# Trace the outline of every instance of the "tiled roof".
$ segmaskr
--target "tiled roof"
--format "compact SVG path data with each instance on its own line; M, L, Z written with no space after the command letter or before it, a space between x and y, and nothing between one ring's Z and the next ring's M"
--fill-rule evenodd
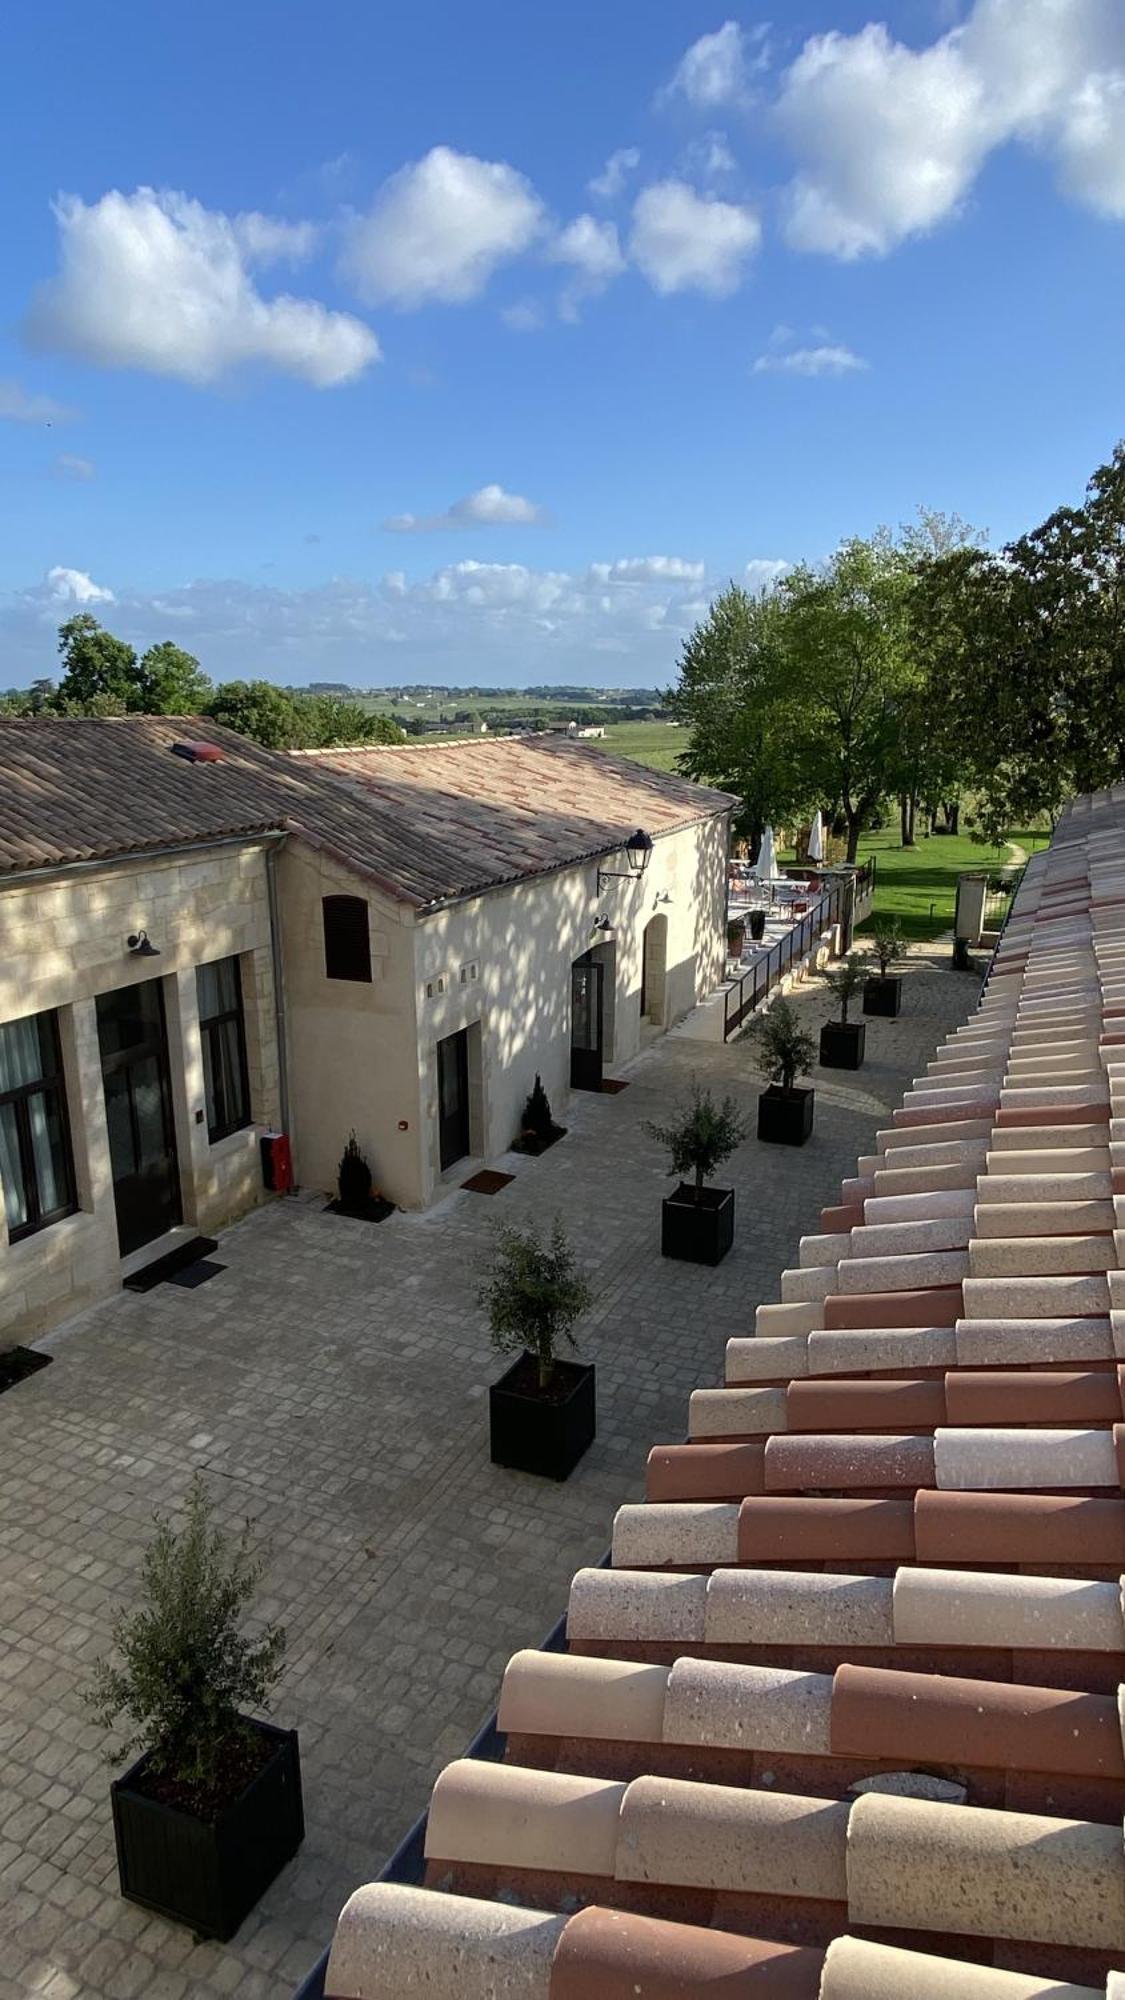
M639 826L652 835L670 832L730 809L734 798L553 733L510 738L299 753L301 759L333 773L365 801L391 810L398 820L449 851L457 866L444 895L514 880L599 854Z
M420 746L399 751L315 756L274 752L199 718L138 717L98 718L0 718L0 879L6 874L269 831L291 831L419 909L611 850L640 825L655 835L727 810L727 796L555 737L458 746ZM203 740L221 748L219 760L195 763L171 754L174 742ZM370 756L399 774L395 780L364 777ZM451 806L454 769L460 774L457 808Z
M645 1503L619 1509L610 1567L579 1571L570 1593L566 1653L517 1653L505 1674L499 1708L505 1761L460 1760L438 1778L427 1821L425 1889L373 1883L341 1913L325 1991L365 1999L674 2000L721 1992L745 2000L1125 2000L1125 1704L1125 1613L1125 788L1077 802L1025 875L978 1012L948 1038L781 1280L781 1299L758 1306L754 1329L729 1343L725 1387L692 1395L688 1441L652 1450Z

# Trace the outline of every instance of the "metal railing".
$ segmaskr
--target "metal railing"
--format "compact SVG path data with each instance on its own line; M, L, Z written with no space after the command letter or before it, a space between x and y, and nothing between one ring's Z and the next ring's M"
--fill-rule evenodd
M854 877L838 878L829 890L823 891L788 932L758 958L728 989L724 997L724 1040L728 1040L793 966L805 957L822 933L837 923L843 922L849 899L861 893Z

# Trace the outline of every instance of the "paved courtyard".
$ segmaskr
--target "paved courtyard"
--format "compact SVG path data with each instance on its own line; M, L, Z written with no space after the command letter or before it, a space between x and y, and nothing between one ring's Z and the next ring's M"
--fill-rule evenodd
M374 1874L425 1803L436 1768L459 1752L493 1705L507 1656L542 1637L563 1608L572 1571L604 1551L615 1506L639 1493L648 1445L683 1435L689 1389L719 1380L726 1337L752 1328L755 1303L776 1296L777 1275L936 1043L976 1002L976 981L950 972L945 946L911 954L901 1020L868 1024L868 1061L861 1073L817 1072L816 1134L805 1150L760 1147L752 1137L719 1177L737 1186L736 1248L717 1272L662 1262L658 1249L665 1162L641 1125L665 1113L693 1075L753 1106L759 1083L748 1048L668 1037L631 1064L626 1091L571 1102L568 1137L493 1199L458 1191L425 1216L395 1215L379 1227L334 1217L310 1199L270 1205L223 1236L223 1275L195 1291L169 1286L113 1298L42 1343L55 1362L0 1400L0 1940L0 2000L168 2000L287 1995L317 1957L347 1892ZM289 1665L275 1705L276 1720L299 1727L307 1823L305 1846L230 1945L194 1944L189 1933L123 1903L117 1893L104 1744L79 1701L91 1662L105 1652L114 1611L131 1596L153 1509L175 1503L198 1467L233 1525L250 1515L274 1548L264 1608L289 1628ZM500 1371L474 1298L476 1269L497 1220L562 1216L594 1281L597 1303L581 1347L598 1364L599 1438L565 1487L491 1467L487 1453L487 1383ZM813 1028L829 1011L819 981L794 996Z

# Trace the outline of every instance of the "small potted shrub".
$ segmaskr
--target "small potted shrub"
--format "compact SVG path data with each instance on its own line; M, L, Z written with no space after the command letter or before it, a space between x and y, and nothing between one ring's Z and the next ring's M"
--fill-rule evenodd
M854 952L824 974L825 980L840 1007L839 1019L824 1024L820 1030L819 1058L821 1066L855 1070L862 1065L865 1049L865 1023L848 1022L848 1008L863 988L865 977L863 960Z
M374 1188L371 1170L352 1130L337 1170L338 1199L329 1205L333 1212L360 1219L382 1220L392 1212L393 1204L386 1201L379 1190Z
M518 1357L490 1391L490 1454L493 1463L564 1481L594 1438L596 1430L595 1366L558 1358L561 1341L577 1346L571 1329L591 1307L593 1295L578 1266L559 1219L545 1242L534 1228L503 1227L498 1231L495 1252L477 1295L487 1314L495 1351Z
M521 1120L521 1129L512 1149L522 1153L538 1156L564 1136L566 1129L554 1122L548 1097L537 1072L534 1086L525 1103Z
M810 1072L817 1052L812 1036L802 1028L795 1009L790 1001L781 997L752 1023L747 1036L756 1042L759 1065L772 1080L759 1097L757 1133L759 1140L802 1146L810 1136L813 1126L815 1090L798 1086L796 1078Z
M746 921L740 917L728 920L726 928L727 954L731 960L741 960L746 938Z
M873 929L872 942L879 969L878 974L869 976L865 981L863 992L863 1011L865 1015L896 1018L900 1012L902 975L892 975L889 969L894 960L901 956L903 941L902 926L897 918L885 918L878 921Z
M198 1474L190 1488L184 1522L178 1529L161 1514L142 1562L140 1605L119 1617L113 1629L118 1661L99 1663L86 1701L101 1726L112 1729L123 1718L133 1729L120 1751L142 1748L144 1754L110 1788L122 1896L190 1926L198 1936L228 1940L303 1839L304 1823L297 1735L242 1713L265 1706L282 1670L286 1634L274 1624L248 1636L240 1623L264 1570L264 1554L253 1546L249 1524L235 1537L214 1526L211 1501Z
M752 941L759 942L764 938L767 912L763 909L754 909L749 914L750 934Z
M733 1098L728 1096L717 1105L710 1092L695 1083L689 1100L667 1126L649 1122L645 1130L669 1151L672 1173L680 1177L679 1186L662 1204L662 1255L715 1267L732 1247L735 1197L733 1188L707 1188L705 1183L746 1138L746 1124Z

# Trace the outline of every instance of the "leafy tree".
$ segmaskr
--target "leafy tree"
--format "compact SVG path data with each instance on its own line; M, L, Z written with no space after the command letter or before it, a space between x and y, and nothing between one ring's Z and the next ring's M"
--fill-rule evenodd
M79 612L59 627L58 648L63 667L63 675L54 703L64 713L88 712L85 705L99 697L108 696L120 701L125 709L132 705L138 689L137 657L133 647L105 630L91 613Z
M165 641L150 647L141 658L138 667L139 682L136 701L129 705L151 714L193 715L200 712L211 693L211 684L195 657L173 642Z
M826 969L824 975L825 981L839 1006L841 1024L847 1025L849 1006L861 991L865 980L865 970L862 958L858 954L850 953L836 966Z
M813 796L794 751L800 722L800 697L793 685L783 638L783 605L776 591L752 595L733 582L716 598L707 615L682 644L678 685L665 697L669 713L692 728L691 743L676 761L687 776L717 785L739 796L743 803L735 818L735 832L749 839L755 856L766 825L803 809Z
M499 1354L530 1352L537 1360L540 1388L548 1389L555 1371L558 1343L564 1338L573 1349L576 1345L571 1329L593 1304L593 1292L578 1268L573 1250L558 1217L546 1244L532 1225L524 1230L505 1226L498 1230L495 1256L478 1292L478 1302L487 1312L494 1347Z
M179 1529L158 1512L155 1534L143 1557L139 1608L119 1616L112 1632L121 1663L100 1662L86 1700L100 1726L110 1729L124 1716L134 1731L116 1755L132 1748L151 1751L152 1768L205 1796L220 1783L231 1748L246 1731L240 1710L265 1706L282 1670L286 1640L283 1629L271 1623L252 1638L241 1630L241 1620L264 1572L265 1557L253 1544L249 1522L235 1539L214 1524L213 1504L198 1473L188 1493L185 1521Z
M292 697L274 684L261 680L248 682L237 680L218 686L206 707L206 713L217 722L269 748L284 749L299 747L300 731L297 709Z
M694 1083L688 1100L668 1124L646 1122L645 1132L669 1151L672 1172L680 1177L694 1175L694 1200L699 1203L706 1182L746 1138L746 1122L734 1098L728 1095L717 1104L709 1091Z
M779 997L765 1012L757 1015L745 1033L745 1039L755 1042L758 1064L770 1079L788 1092L794 1088L797 1076L810 1073L818 1051L813 1038L801 1025L800 1019L791 1001Z

